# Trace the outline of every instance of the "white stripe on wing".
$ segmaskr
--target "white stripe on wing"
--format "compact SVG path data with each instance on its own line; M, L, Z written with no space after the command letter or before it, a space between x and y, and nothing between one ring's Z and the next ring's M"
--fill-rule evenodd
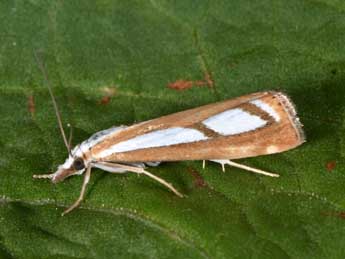
M229 110L225 111L218 114L210 117L202 122L206 126L210 129L216 132L225 136L238 134L246 132L255 130L264 126L268 123L264 120L259 117L260 116L253 115L239 108Z
M168 146L176 144L196 142L202 140L206 140L207 138L203 133L195 129L177 127L154 131L143 135L138 136L128 140L118 143L103 151L98 154L97 157L102 158L106 157L114 153L125 152L142 149L149 148L157 147Z

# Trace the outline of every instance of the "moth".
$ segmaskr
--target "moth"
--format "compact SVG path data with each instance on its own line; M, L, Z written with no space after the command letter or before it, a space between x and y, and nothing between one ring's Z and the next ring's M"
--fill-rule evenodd
M281 92L272 91L258 92L232 99L199 107L128 126L117 126L96 133L88 139L77 145L71 150L62 126L61 118L43 64L39 63L41 69L45 77L55 109L63 139L69 153L68 159L60 166L54 174L33 175L34 178L48 178L54 183L60 182L69 176L85 174L79 198L69 208L64 211L63 215L78 207L83 199L90 177L92 168L98 168L111 173L120 173L130 172L147 176L164 185L179 197L184 196L170 184L163 179L148 172L145 168L149 166L157 166L160 162L191 160L202 160L205 166L205 159L221 164L224 172L224 166L229 165L249 171L274 177L278 175L230 161L237 159L277 153L292 149L302 144L305 140L302 125L297 117L294 105L287 95Z

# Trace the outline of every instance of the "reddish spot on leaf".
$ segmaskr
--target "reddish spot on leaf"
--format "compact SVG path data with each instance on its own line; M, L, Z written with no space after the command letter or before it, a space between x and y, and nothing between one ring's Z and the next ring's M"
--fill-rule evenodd
M168 84L168 87L175 90L183 90L188 89L192 87L193 87L193 81L179 80L176 81Z
M33 116L35 112L35 106L34 97L33 95L29 95L27 100L28 104L28 110Z
M117 90L116 86L113 86L109 87L104 87L100 89L104 94L104 95L99 102L102 105L106 105L111 101L111 97L116 95L117 94Z
M337 218L345 219L345 211L341 211L337 212L322 212L321 215L328 216L339 217Z
M326 167L329 172L333 171L335 169L336 165L336 161L329 161L328 163L327 161Z
M106 105L110 102L111 98L110 96L103 96L100 101L100 104L105 105Z
M207 184L204 180L200 173L196 170L191 167L190 168L189 166L188 171L191 175L193 178L193 183L195 187L199 188L206 187L207 185Z
M204 80L196 80L194 81L190 80L186 80L180 79L174 82L170 83L168 83L168 88L176 90L184 90L194 87L192 86L200 87L209 86L207 87L212 88L214 85L214 83L212 79L210 74L207 71L204 76Z

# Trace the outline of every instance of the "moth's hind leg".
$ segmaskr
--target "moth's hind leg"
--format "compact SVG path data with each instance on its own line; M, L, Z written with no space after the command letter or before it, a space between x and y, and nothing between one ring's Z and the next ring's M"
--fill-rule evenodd
M279 175L277 174L272 173L255 168L244 165L234 162L230 160L224 160L220 159L222 160L208 160L214 162L221 164L222 168L222 171L225 172L225 165L228 165L249 171L254 173L261 174L268 176L275 177L279 177Z
M156 176L145 170L143 166L128 165L115 163L107 162L96 162L92 164L94 165L92 166L97 167L112 173L118 173L131 172L145 175L151 178L165 186L178 196L183 198L183 195L174 188L171 184L167 182L163 179L157 176Z

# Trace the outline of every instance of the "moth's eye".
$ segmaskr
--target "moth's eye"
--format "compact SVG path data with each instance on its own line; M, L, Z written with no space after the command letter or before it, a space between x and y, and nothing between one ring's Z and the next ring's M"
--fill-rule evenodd
M73 163L73 165L74 169L79 170L85 169L83 168L85 167L83 159L79 158L77 158Z

